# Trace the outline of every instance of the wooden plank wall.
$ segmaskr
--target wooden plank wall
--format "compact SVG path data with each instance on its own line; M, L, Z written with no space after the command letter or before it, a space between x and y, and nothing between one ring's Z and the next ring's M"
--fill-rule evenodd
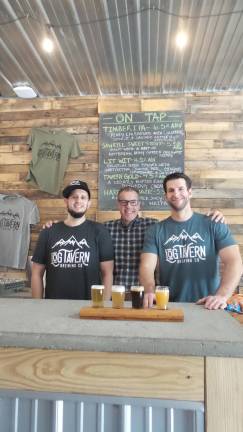
M65 211L61 194L57 197L40 191L25 181L31 156L26 142L32 127L44 127L61 128L79 137L82 154L79 158L70 160L63 184L77 178L87 181L90 186L92 195L92 205L88 217L101 221L119 216L117 212L100 212L97 207L98 173L98 112L166 110L184 110L186 135L185 146L185 172L193 178L193 207L203 213L212 207L221 209L225 215L238 242L243 256L243 93L225 93L223 94L198 94L166 97L153 99L133 97L99 98L95 97L55 98L30 100L0 99L0 193L18 193L36 201L40 211L41 223L32 229L30 255L32 252L42 225L47 219L64 219ZM6 268L0 268L0 276L26 278L25 272ZM144 212L144 215L153 215L161 219L168 216L168 212Z

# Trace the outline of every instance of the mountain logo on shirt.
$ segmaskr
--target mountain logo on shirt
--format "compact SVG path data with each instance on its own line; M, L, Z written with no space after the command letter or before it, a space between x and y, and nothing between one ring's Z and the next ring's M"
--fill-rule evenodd
M81 241L77 241L75 237L73 235L67 240L61 239L52 246L52 249L58 246L64 247L65 246L71 245L73 248L75 245L82 249L85 245L88 249L89 248L89 244L88 246L86 239L82 239Z
M179 236L177 236L174 234L163 244L165 245L168 243L172 242L173 243L178 242L181 240L185 241L189 240L193 242L193 243L197 243L199 239L200 240L204 242L204 241L200 235L200 234L196 232L196 233L191 236L183 229Z
M164 246L165 256L166 261L171 264L185 264L187 263L205 261L206 259L206 247L203 239L197 231L192 235L190 235L183 229L178 236L174 234L165 241L163 245Z
M90 257L90 251L86 250L91 248L87 243L86 238L79 241L72 235L68 240L61 239L55 243L52 247L52 249L57 249L51 253L51 263L54 267L65 268L71 268L69 269L75 268L86 267L89 265Z

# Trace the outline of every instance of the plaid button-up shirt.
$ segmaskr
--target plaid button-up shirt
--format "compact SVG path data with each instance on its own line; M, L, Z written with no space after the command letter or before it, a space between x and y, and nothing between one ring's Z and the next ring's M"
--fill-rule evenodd
M143 244L145 232L148 227L149 226L158 222L156 219L150 218L144 218L138 217L128 225L124 224L121 219L109 221L104 223L110 233L113 242L114 250L114 279L113 283L117 285L125 285L127 291L129 291L132 285L139 285L139 267L140 255Z

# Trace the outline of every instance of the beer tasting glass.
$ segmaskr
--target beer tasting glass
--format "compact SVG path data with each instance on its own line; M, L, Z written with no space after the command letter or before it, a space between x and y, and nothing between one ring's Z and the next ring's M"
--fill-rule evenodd
M112 288L112 307L115 308L122 308L124 307L125 293L125 286L119 285L113 285Z
M144 291L144 287L142 286L131 286L131 292L132 304L132 308L138 309L143 308Z
M156 305L158 309L166 310L168 308L169 296L169 287L167 286L156 286L155 289Z
M95 307L104 307L104 285L92 285L91 288L91 292L92 306Z

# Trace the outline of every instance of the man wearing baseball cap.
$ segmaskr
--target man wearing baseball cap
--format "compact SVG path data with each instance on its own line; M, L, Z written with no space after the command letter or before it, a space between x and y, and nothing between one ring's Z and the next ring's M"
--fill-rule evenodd
M38 298L67 299L91 299L91 286L102 283L105 287L105 298L110 300L113 271L113 248L111 238L108 231L102 224L86 219L85 215L91 204L90 197L90 191L87 183L79 180L74 180L69 185L64 188L63 193L64 201L68 212L67 217L64 221L53 224L51 228L46 228L41 231L33 257L32 275L31 282L33 298ZM44 291L43 276L46 271L46 285Z

